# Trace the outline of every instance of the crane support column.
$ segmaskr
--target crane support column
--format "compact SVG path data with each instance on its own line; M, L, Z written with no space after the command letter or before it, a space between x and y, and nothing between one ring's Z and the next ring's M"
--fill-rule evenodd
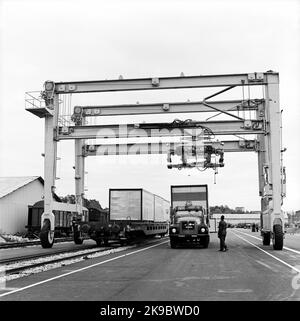
M279 104L279 79L278 74L271 74L266 74L267 79L266 92L266 106L265 121L267 133L264 137L264 142L262 147L264 150L259 157L260 167L263 166L264 180L264 188L262 198L262 233L264 244L268 244L269 234L273 241L273 247L277 250L281 250L283 246L284 224L283 214L281 210L282 195L281 194L281 148L281 114Z
M54 110L54 116L50 115L45 115L45 144L44 167L44 212L41 218L41 232L40 236L42 247L47 248L52 247L54 240L55 218L53 211L53 194L55 190L56 167L57 159L57 143L55 135L56 135L57 122L58 108L58 95L54 94L52 99L53 105L51 106Z
M83 207L84 185L84 174L85 172L83 151L84 141L83 139L75 139L75 187L76 209L76 213L77 211L76 217L73 217L73 226L74 240L75 244L82 244L83 240L80 229L80 222L84 219L83 212Z
M84 140L80 139L75 139L75 191L76 201L77 211L81 216L82 214L83 201L84 191L84 159L83 152Z
M267 189L268 179L265 172L265 166L267 163L267 159L266 157L267 153L265 143L265 137L261 135L258 135L258 163L259 185L259 194L261 197L261 223L263 242L264 245L270 245L271 239L271 223L269 211L269 200L273 197L267 193Z

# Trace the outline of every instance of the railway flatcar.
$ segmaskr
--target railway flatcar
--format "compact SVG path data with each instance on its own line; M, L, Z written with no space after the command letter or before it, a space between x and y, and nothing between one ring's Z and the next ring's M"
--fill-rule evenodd
M41 217L44 211L44 201L42 200L37 202L33 205L28 205L28 224L26 225L27 231L27 237L31 238L38 237L41 230ZM72 232L72 219L74 213L67 211L58 211L54 210L55 220L55 236L58 237L69 236ZM85 221L87 221L88 217L87 213L83 216L85 217Z
M139 239L159 235L164 236L168 231L168 226L170 218L169 209L170 211L170 203L159 196L153 194L142 189L109 189L109 195L110 205L106 221L100 222L93 222L90 220L87 224L82 224L81 229L83 232L88 234L91 239L95 240L98 246L104 245L108 245L109 241L114 241L123 244Z
M104 209L100 209L92 206L89 206L88 209L89 213L88 220L90 222L99 222L99 224L106 224L108 221L108 210Z

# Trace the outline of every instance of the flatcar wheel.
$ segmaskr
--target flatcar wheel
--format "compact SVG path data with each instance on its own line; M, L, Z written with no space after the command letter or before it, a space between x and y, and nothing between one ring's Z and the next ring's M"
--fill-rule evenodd
M54 242L54 234L50 229L50 224L49 220L45 220L45 221L41 230L40 234L40 238L41 244L43 248L50 248L53 246Z
M101 239L97 239L96 241L96 245L99 247L103 246L102 245L102 240Z

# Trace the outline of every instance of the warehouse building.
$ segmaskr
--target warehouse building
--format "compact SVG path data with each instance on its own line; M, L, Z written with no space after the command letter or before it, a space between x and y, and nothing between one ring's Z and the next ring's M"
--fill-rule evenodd
M230 213L226 214L218 213L214 213L213 215L212 213L212 218L216 219L217 223L218 222L221 220L221 216L224 215L225 219L225 220L227 223L235 225L240 224L253 224L253 223L261 225L260 224L260 213L252 214L248 214L240 213L242 214L236 213Z
M212 218L216 219L217 223L221 220L221 216L224 215L226 223L232 224L236 226L238 224L252 224L254 223L260 225L260 213L248 213L250 214L244 213L240 213L242 214L236 213L230 213L226 214L218 213L214 213L213 215L212 213ZM285 213L284 218L284 222L287 223L288 221L287 215Z
M28 213L28 205L32 205L42 198L44 194L44 180L38 176L28 176L24 177L0 177L0 234L12 234L26 232L25 226L27 225Z

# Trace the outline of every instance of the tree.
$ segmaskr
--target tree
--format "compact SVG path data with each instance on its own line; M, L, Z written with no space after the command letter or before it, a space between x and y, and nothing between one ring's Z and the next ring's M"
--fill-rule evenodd
M88 208L91 208L89 207L95 208L99 210L102 210L102 207L98 200L93 199L89 200L87 199L83 199L83 205Z
M100 204L98 200L92 199L91 200L83 198L83 206L87 208L91 208L89 207L95 208L99 210L102 210L102 206ZM71 194L63 197L61 197L61 201L64 203L74 204L76 203L76 199L75 195Z
M251 213L248 211L237 211L234 209L233 209L226 205L217 205L215 206L210 206L210 212L213 213L219 213L226 214L231 213L235 214L240 213Z
M61 201L64 203L75 204L76 202L76 200L75 195L71 194L70 195L68 194L67 196L61 197Z

